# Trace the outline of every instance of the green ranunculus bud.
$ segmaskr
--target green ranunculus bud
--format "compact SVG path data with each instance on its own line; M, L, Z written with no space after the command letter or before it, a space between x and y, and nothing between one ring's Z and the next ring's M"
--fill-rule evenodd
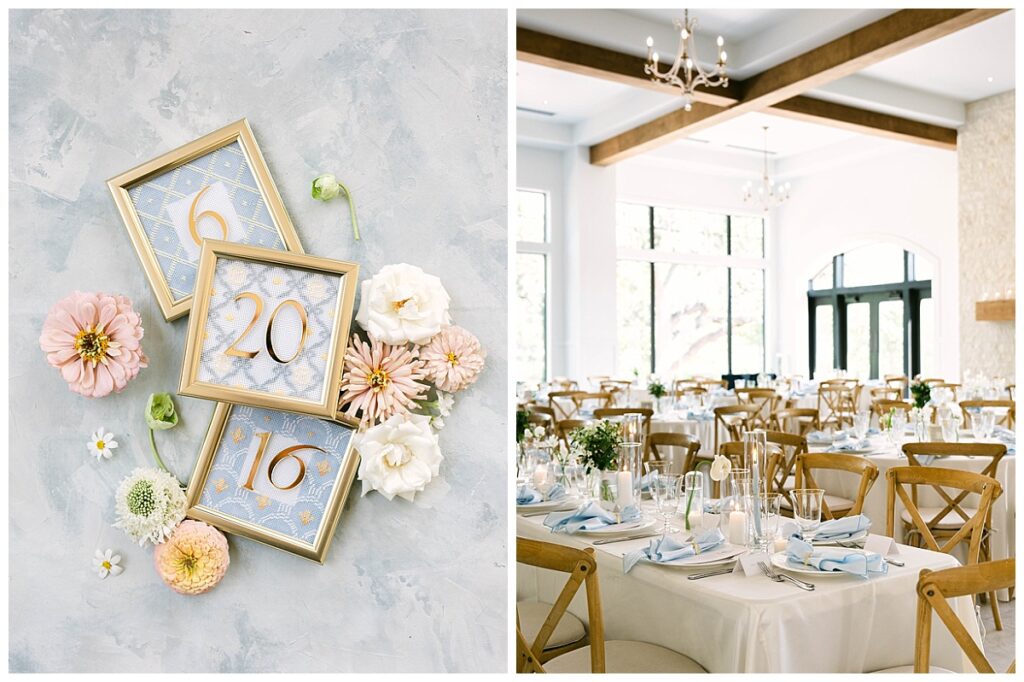
M341 190L341 186L333 174L323 174L314 179L312 186L312 197L317 200L326 201L336 198Z
M170 394L166 393L150 394L146 407L145 418L149 427L154 430L164 430L169 429L177 425L178 418L173 401Z

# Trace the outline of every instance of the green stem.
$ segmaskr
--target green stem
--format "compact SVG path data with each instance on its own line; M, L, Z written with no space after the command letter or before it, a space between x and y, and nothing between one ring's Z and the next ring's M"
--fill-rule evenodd
M360 241L360 236L354 203L354 199L348 188L343 183L338 182L338 184L345 193L347 198L350 210L350 214L354 232L354 237L356 241Z
M171 473L165 465L159 455L155 440L155 433L153 429L149 429L150 440L152 452L156 462L160 469L161 469L168 473Z
M692 501L694 496L694 492L692 489L689 493L686 507L685 516L685 529L690 531L690 522L689 518Z

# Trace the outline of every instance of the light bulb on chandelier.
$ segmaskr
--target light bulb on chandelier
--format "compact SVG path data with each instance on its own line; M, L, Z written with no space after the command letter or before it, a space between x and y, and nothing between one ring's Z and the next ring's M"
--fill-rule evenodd
M714 71L709 73L702 68L697 57L694 28L697 22L689 19L688 10L684 10L684 20L674 20L674 27L679 31L680 39L675 58L670 68L664 72L659 70L659 53L653 50L653 36L647 36L648 59L643 70L650 76L652 81L659 81L679 88L685 111L691 111L694 98L694 93L697 86L714 87L727 87L729 82L724 68L727 58L722 35L717 37L718 60Z

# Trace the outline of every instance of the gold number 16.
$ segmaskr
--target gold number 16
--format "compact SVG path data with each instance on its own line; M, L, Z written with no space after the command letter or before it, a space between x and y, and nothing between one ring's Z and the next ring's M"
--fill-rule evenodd
M267 476L272 485L280 490L289 490L295 488L304 478L306 469L304 461L293 453L306 449L315 450L327 453L322 448L311 445L295 445L282 450L272 458L267 470ZM273 473L276 467L280 462L289 457L294 459L299 467L299 472L293 481L288 486L280 486L273 480ZM268 432L259 432L255 434L259 439L260 443L246 482L242 487L254 492L253 485L268 442L272 434Z

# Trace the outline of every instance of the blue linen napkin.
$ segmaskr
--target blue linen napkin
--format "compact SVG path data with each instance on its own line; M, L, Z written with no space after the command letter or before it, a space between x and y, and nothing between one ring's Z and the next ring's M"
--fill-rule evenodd
M685 419L695 421L710 421L714 419L714 415L713 412L704 410L688 410L685 415Z
M861 514L822 522L814 535L813 539L817 541L840 541L848 539L871 528L871 520L865 514ZM790 536L803 540L802 534L798 531Z
M627 573L643 558L659 563L697 555L716 548L723 543L725 539L721 531L717 527L697 534L689 542L681 542L670 536L652 538L648 547L628 553L623 556L623 572Z
M838 548L822 547L814 547L809 543L794 537L789 540L786 551L788 558L788 563L793 566L810 566L824 572L845 572L867 578L869 573L887 574L887 564L878 553L862 553Z
M543 524L548 527L555 533L562 533L573 534L582 530L594 530L609 525L632 522L640 518L640 513L638 508L634 506L626 507L616 519L614 514L605 510L596 502L591 502L585 506L575 510L560 512L553 512L545 517Z
M869 440L865 438L864 440L858 441L854 439L850 439L839 442L835 442L826 450L829 452L844 452L856 450L870 449L870 444Z
M546 498L538 491L526 483L518 487L517 492L516 505L526 505L539 503L545 501L553 501L561 498L566 495L565 491L560 484L556 484L550 489Z
M806 436L808 443L816 444L831 443L839 438L838 434L831 435L822 431L809 431Z

